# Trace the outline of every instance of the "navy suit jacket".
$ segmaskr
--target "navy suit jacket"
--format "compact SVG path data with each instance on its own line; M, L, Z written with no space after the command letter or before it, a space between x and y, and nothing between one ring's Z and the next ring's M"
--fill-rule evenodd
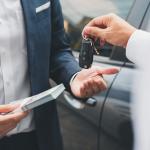
M58 83L63 83L69 89L69 82L73 74L79 71L80 69L71 52L68 38L65 33L62 14L61 8L59 0L21 0L24 16L25 25L27 41L28 59L29 71L31 87L31 94L34 95L50 88L49 78L51 78ZM35 121L37 134L37 139L39 144L40 150L62 150L62 144L59 126L57 115L56 104L55 102L50 102L50 103L43 105L34 110ZM36 8L48 2L50 1L50 7L36 14Z

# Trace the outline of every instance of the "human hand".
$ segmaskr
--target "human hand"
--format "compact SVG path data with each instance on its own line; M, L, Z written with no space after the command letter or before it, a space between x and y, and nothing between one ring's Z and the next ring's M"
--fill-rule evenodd
M114 14L109 14L107 15L103 15L105 16L98 17L94 19L87 24L83 30L82 35L85 37L94 37L98 38L103 41L105 41L113 45L124 47L126 47L127 44L129 39L132 34L136 29L137 28L135 28L126 22L126 21Z
M15 112L11 114L6 114L13 111L18 107L20 106L17 104L8 104L6 105L0 105L0 137L4 136L10 131L15 128L20 121L27 116L28 112Z
M77 97L82 98L86 98L90 97L99 92L103 91L107 89L107 85L105 81L102 76L104 74L110 75L113 74L117 73L120 71L116 68L99 69L95 68L91 68L89 69L84 69L78 73L74 80L72 81L71 86L72 93Z

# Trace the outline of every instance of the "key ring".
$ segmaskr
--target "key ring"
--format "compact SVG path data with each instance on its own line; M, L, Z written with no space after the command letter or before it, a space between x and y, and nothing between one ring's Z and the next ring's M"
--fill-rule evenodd
M100 54L98 50L95 46L94 42L92 41L95 41L91 38L87 38L86 36L83 36L84 41L85 40L89 40L91 43L91 45L98 56Z

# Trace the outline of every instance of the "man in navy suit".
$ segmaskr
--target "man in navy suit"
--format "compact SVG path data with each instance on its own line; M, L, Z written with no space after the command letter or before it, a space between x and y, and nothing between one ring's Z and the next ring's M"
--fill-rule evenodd
M69 41L64 29L63 20L60 3L59 0L0 0L0 51L1 60L0 69L0 135L0 149L5 150L62 150L62 144L61 137L57 115L56 105L55 101L48 103L37 108L33 111L27 112L17 112L13 114L3 115L3 113L11 112L18 106L13 104L4 105L14 100L23 98L40 93L50 88L49 79L51 78L58 83L63 83L68 91L72 92L73 95L80 98L84 98L89 97L98 92L106 89L106 84L101 75L106 73L107 74L117 73L117 69L93 69L81 70L81 69L73 56L70 49Z

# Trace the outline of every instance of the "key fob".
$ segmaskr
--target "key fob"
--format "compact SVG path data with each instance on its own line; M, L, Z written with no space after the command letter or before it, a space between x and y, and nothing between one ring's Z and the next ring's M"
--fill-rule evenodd
M92 43L94 42L90 39L83 39L82 42L82 44L79 56L79 64L81 68L89 69L87 68L91 67L93 60L93 56L94 52Z

